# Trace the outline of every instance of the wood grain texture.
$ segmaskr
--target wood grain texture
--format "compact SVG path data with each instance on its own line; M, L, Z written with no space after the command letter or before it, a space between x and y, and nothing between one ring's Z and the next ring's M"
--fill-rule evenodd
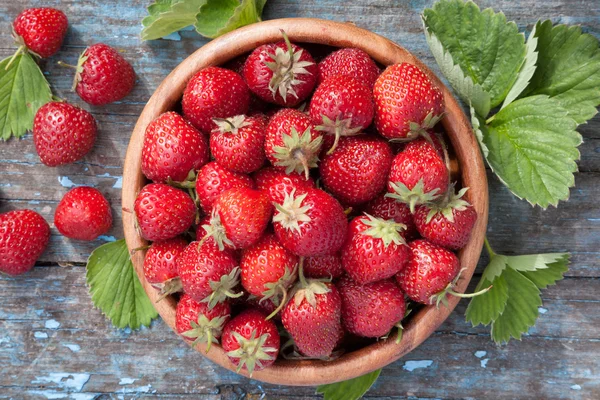
M600 117L579 128L584 138L576 181L570 201L543 212L513 197L490 173L489 239L496 250L512 254L545 251L573 251L570 278L544 293L545 314L541 315L536 328L523 341L496 348L483 328L472 329L464 323L462 301L440 330L406 359L401 359L384 370L378 383L369 393L369 398L497 398L600 399L598 361L600 281L600 214L597 203L600 193ZM202 399L315 398L312 388L291 388L262 384L231 374L190 351L161 322L136 334L112 330L97 310L93 310L84 286L83 267L58 268L56 262L81 264L102 240L87 243L65 240L53 229L52 243L40 263L55 266L37 268L26 280L0 280L0 398L134 398L159 395L169 399ZM42 64L55 94L75 103L79 98L70 91L72 73L55 65L58 59L72 63L87 45L100 41L119 48L135 67L139 79L133 93L119 104L89 108L100 123L98 146L81 163L53 169L41 167L30 137L0 144L0 211L28 207L38 210L51 222L55 206L65 192L70 184L93 184L105 193L117 212L120 202L119 179L130 133L146 101L165 76L188 55L207 42L192 32L183 32L181 41L160 40L148 43L139 42L140 22L149 1L105 2L94 0L72 1L21 1L0 0L0 57L8 56L14 51L9 24L20 10L29 6L53 5L67 12L71 25L63 50ZM424 41L419 14L434 1L413 1L361 0L343 3L332 0L270 0L265 9L264 19L288 17L313 17L352 22L401 44L426 63L439 76L439 71ZM596 0L572 1L486 1L476 1L481 6L503 11L509 20L515 20L521 30L528 29L541 17L568 24L581 24L584 31L600 38L600 5ZM91 376L80 392L74 382L87 374ZM62 324L56 331L44 328L48 319ZM109 235L122 238L119 220ZM66 345L79 344L84 355L72 352ZM48 340L34 337L37 330L48 332ZM49 375L62 373L83 373L81 377ZM25 348L29 355L14 365ZM482 358L475 357L475 351L487 351Z

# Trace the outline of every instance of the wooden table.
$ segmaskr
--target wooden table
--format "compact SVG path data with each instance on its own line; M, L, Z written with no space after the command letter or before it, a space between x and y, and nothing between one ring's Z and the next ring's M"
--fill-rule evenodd
M112 203L116 224L108 235L90 243L67 240L53 228L50 244L35 270L15 279L0 277L0 399L104 399L155 396L167 399L204 399L315 398L314 389L275 386L249 380L218 367L191 350L159 320L138 332L113 329L99 311L93 308L84 282L85 261L93 248L122 236L120 201L122 165L130 133L147 99L165 76L189 54L207 42L194 32L182 32L180 38L141 43L139 35L147 1L28 1L0 0L0 56L5 57L12 53L11 20L25 7L53 4L67 13L71 24L62 52L41 64L56 95L74 103L83 103L70 89L72 72L55 65L58 59L72 64L85 46L101 41L117 48L131 61L139 77L135 89L125 100L103 107L89 107L101 126L96 147L83 161L57 168L47 168L39 162L30 136L0 144L0 212L21 208L32 208L52 222L55 205L72 185L91 185L102 191ZM415 351L384 369L378 382L367 395L371 398L537 398L600 399L600 207L600 117L579 128L586 142L580 147L582 155L571 200L545 212L517 199L490 174L490 206L489 239L497 251L509 254L561 251L572 251L572 264L567 278L543 293L543 307L537 324L522 341L499 347L491 342L486 328L472 328L464 320L464 300L443 326ZM263 18L316 17L351 22L387 37L406 47L439 73L425 41L419 15L432 1L400 1L270 0ZM568 24L582 24L583 30L600 38L600 3L596 0L574 1L528 1L481 1L479 6L501 10L522 29L529 28L541 17ZM487 262L484 255L479 269Z

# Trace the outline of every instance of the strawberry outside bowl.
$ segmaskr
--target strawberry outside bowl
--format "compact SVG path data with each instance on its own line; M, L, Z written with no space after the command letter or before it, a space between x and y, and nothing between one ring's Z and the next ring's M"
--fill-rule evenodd
M485 169L478 145L467 118L448 88L420 61L409 52L386 38L350 24L317 19L292 18L266 21L238 29L208 43L188 57L165 78L149 100L138 120L131 137L124 165L122 203L123 210L133 210L135 198L147 181L141 171L141 157L144 134L148 124L162 113L177 108L188 80L199 70L208 66L221 65L264 44L280 41L282 28L292 42L335 47L353 47L362 49L383 66L404 62L412 63L422 69L443 93L445 113L441 122L453 149L462 186L470 188L466 196L476 211L478 218L468 243L458 254L464 270L456 288L457 292L464 292L474 272L482 249L488 218L488 189ZM253 379L276 384L313 386L351 379L383 367L397 360L421 344L448 317L460 299L452 296L447 307L426 306L420 309L404 322L404 333L398 345L395 330L387 340L380 340L349 351L332 361L310 360L287 360L280 358L270 367L252 374ZM165 323L175 331L176 298L169 297L157 303L159 294L145 279L143 271L144 251L137 251L131 257L135 270L147 294ZM133 212L123 212L124 235L129 249L137 249L148 244L136 231ZM205 353L205 344L198 344L195 349L216 363L233 371L237 370L220 346L213 344L209 352ZM243 369L240 374L248 375Z

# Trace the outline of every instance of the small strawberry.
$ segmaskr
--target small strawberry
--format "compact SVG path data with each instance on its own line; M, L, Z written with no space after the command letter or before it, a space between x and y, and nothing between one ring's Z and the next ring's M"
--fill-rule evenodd
M83 240L93 240L109 231L112 225L113 220L110 205L101 192L93 187L76 187L67 192L56 207L54 219L54 223L59 232L63 235L72 239Z
M254 174L254 180L256 181L257 189L265 191L269 197L270 200L275 203L283 203L286 194L290 194L295 189L298 191L315 187L315 182L311 177L307 180L301 175L295 172L291 172L287 175L285 172L273 167L266 167L268 168L263 168Z
M184 181L190 172L197 170L209 161L209 148L207 138L176 112L167 112L162 114L150 123L146 129L142 151L142 171L147 178L159 183L165 183L170 180L175 181Z
M285 41L262 45L255 49L248 57L244 65L243 76L251 91L264 101L278 104L282 106L293 107L299 104L309 96L315 86L318 72L316 64L310 54L304 49L290 42L287 36L282 32Z
M191 296L184 293L177 304L176 313L176 329L179 334L194 347L200 343L206 343L206 354L209 351L212 343L217 343L222 334L225 324L231 319L231 308L229 303L225 302L217 304L210 310L207 303L195 301Z
M182 99L182 107L184 115L195 127L207 134L215 127L213 119L218 118L227 118L242 114L246 114L248 110L250 93L242 77L233 71L217 67L207 67L196 73L187 84Z
M426 130L431 128L441 119L444 109L442 93L418 67L408 63L400 63L388 67L378 78L373 89L373 93L375 104L375 125L380 134L389 139L413 139L425 133Z
M340 256L337 254L333 255L316 257L305 257L303 265L303 272L307 278L325 278L334 279L343 275L344 271Z
M23 52L25 46L31 52L43 58L49 57L56 53L60 48L68 29L68 20L66 16L62 11L52 8L30 8L24 10L17 16L13 22L13 34L15 41L20 47L17 53Z
M403 293L393 279L387 279L363 285L358 284L348 277L343 277L336 285L342 298L342 319L345 329L352 334L365 337L379 338L389 334L394 325L400 328L399 324L405 315L406 307Z
M348 224L346 216L342 207L332 196L319 189L308 189L301 192L292 191L281 204L275 204L276 209L273 219L275 233L280 243L289 250L300 256L321 256L335 254L343 245Z
M318 72L319 82L336 75L340 75L351 76L359 80L372 89L380 73L379 67L375 63L368 54L361 50L356 48L342 48L330 54L321 61L318 65Z
M30 270L35 264L37 260L44 251L48 243L50 235L50 229L47 223L41 215L31 210L26 209L22 210L15 210L0 214L0 272L16 276L24 273Z
M394 157L390 146L383 140L373 137L362 136L358 137L343 138L340 142L336 152L325 156L320 164L319 169L324 187L343 203L352 206L364 203L376 197L381 191L385 189L391 164Z
M409 249L401 235L405 227L403 224L399 224L391 220L385 220L368 215L357 217L350 223L345 244L341 251L341 258L344 269L353 280L360 284L366 284L388 278L393 276L404 268L410 255Z
M182 287L177 268L178 259L186 248L188 244L184 239L176 237L177 238L154 242L147 251L144 260L143 269L146 280L154 287L160 291L161 299L167 295L181 291Z
M138 227L142 237L150 241L165 240L178 236L188 230L195 220L197 210L193 200L189 195L181 190L177 189L165 184L158 183L156 184L148 184L139 193L134 203L134 210Z
M318 157L320 151L322 140L322 136L312 123L310 118L306 114L294 109L282 109L271 118L267 127L265 143L265 154L271 164L284 170L288 174L292 172L304 173L306 180L309 176L309 169L317 167Z
M233 364L237 366L238 373L243 368L247 370L250 376L256 371L262 370L274 363L279 352L280 344L280 337L277 327L274 322L267 320L265 314L257 309L249 309L244 311L235 317L226 324L222 335L221 342L222 347L228 357Z
M406 225L406 229L401 232L401 234L407 242L416 239L419 235L413 217L407 204L406 204L384 195L380 195L368 203L365 208L364 212L375 217L387 220L392 220L398 223Z
M209 162L200 169L197 174L195 186L199 203L205 214L210 214L217 197L222 193L230 189L237 188L254 188L255 184L250 176L230 171L215 162Z
M214 119L217 126L212 132L210 138L210 149L213 157L220 165L232 171L242 173L250 173L256 171L264 164L265 158L264 145L266 130L266 126L263 118L259 116L249 117L243 115L239 115L231 118L221 119Z
M41 161L46 165L52 167L71 163L82 159L92 148L96 139L97 127L95 119L89 112L78 107L65 102L49 102L38 109L34 118L33 129L33 138L36 149Z
M335 137L333 145L328 150L327 154L333 153L337 147L340 137L353 136L358 134L372 123L374 112L373 96L369 87L359 80L351 76L337 75L325 79L317 88L310 102L309 114L313 121L317 125L317 129Z

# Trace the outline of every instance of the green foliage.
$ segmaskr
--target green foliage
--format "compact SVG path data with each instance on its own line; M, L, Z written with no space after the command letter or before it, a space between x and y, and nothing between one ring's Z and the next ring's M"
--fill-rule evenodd
M317 393L323 394L325 400L358 400L367 392L377 379L381 372L381 370L377 370L365 375L345 381L326 385L321 385L317 387Z

